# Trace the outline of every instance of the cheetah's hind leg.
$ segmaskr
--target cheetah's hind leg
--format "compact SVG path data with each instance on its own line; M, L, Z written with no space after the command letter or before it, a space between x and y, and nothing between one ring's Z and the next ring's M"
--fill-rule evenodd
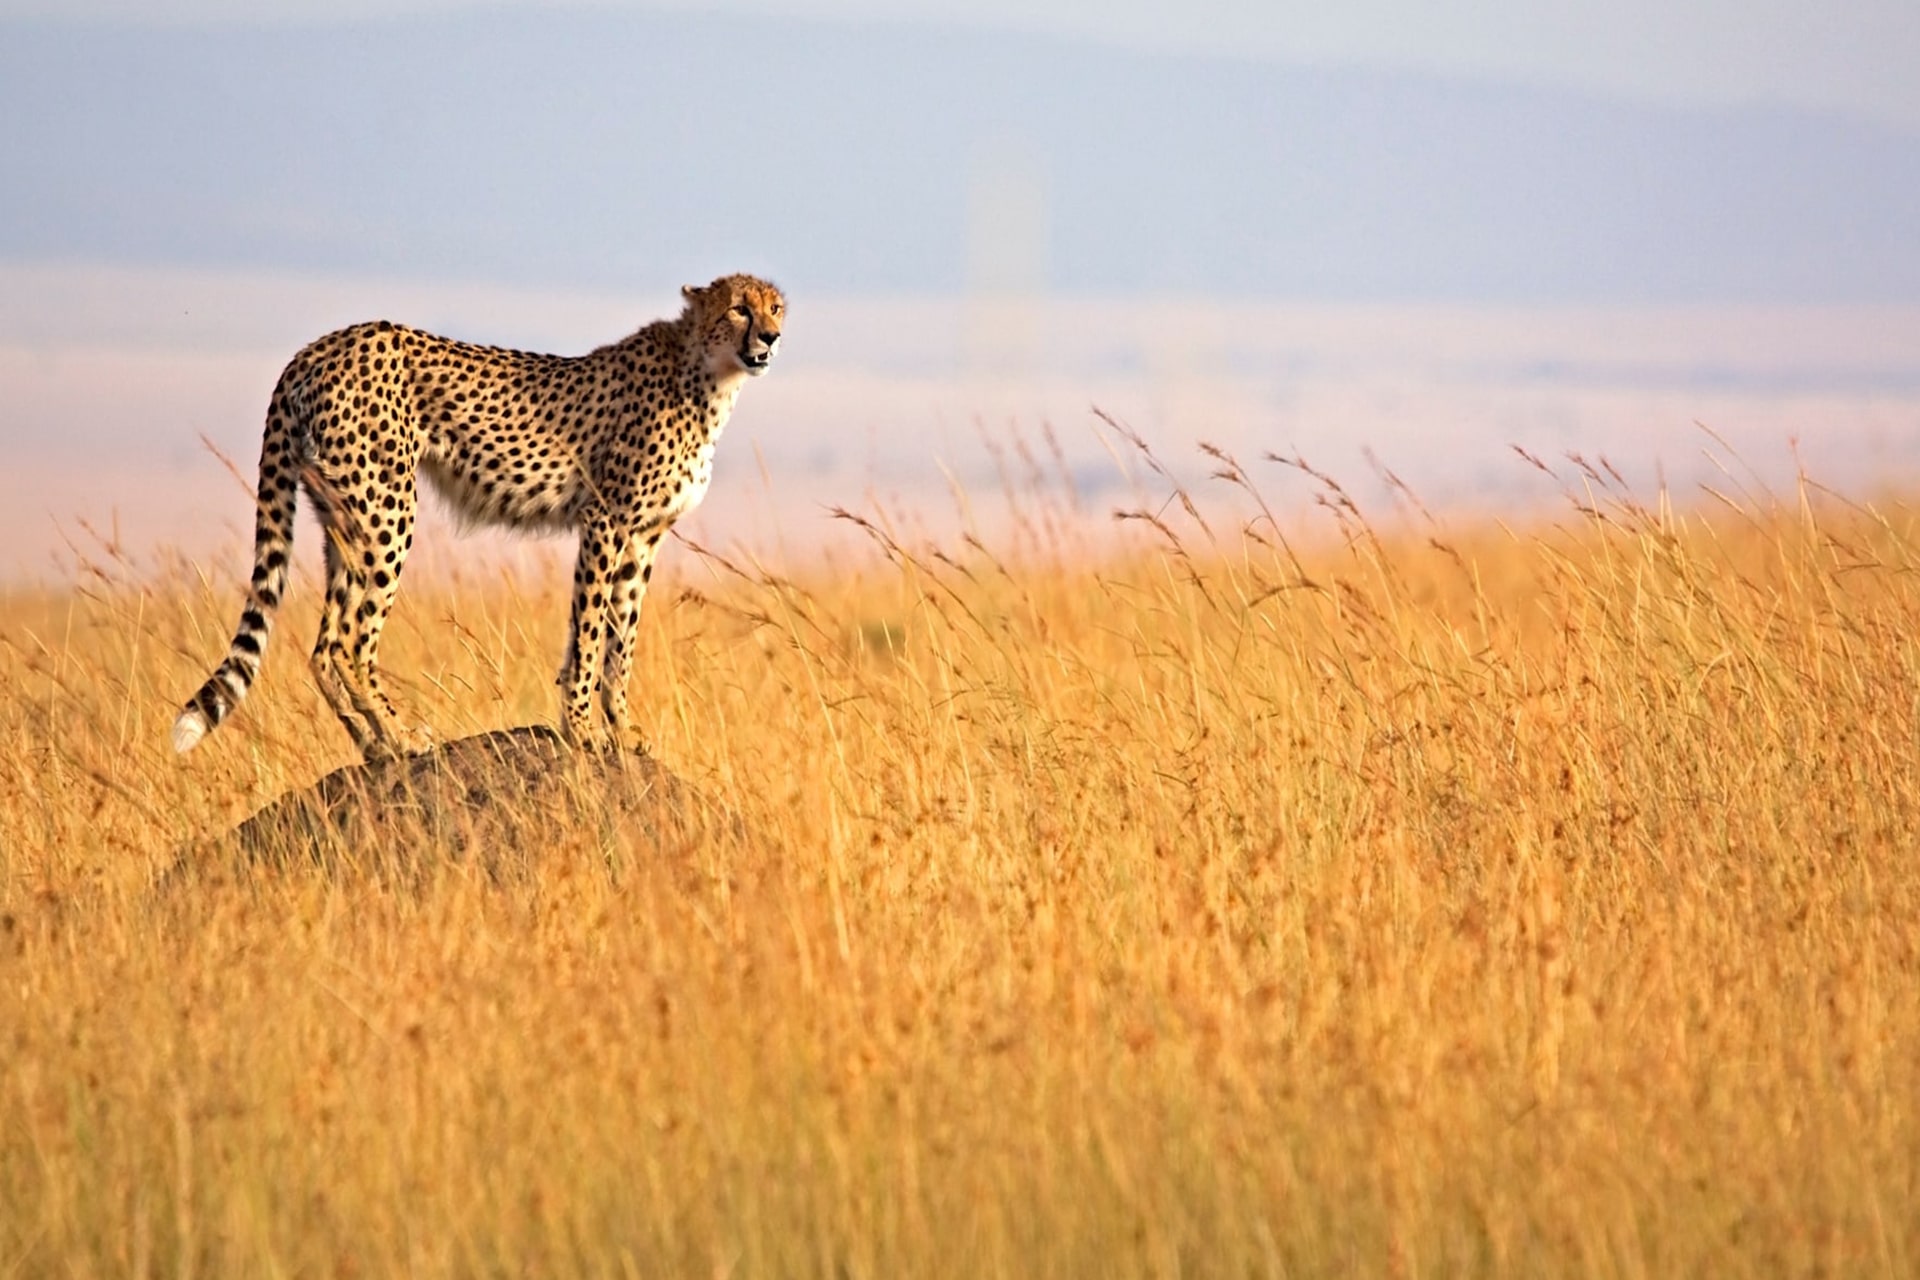
M379 731L351 693L353 674L347 663L343 639L346 616L358 607L360 592L338 546L324 509L321 517L325 540L326 589L319 627L310 663L317 686L364 758L378 753Z
M366 759L425 753L433 749L434 739L425 727L405 724L380 685L377 660L380 636L397 589L399 571L410 545L413 513L410 501L384 516L372 510L362 520L312 468L304 477L313 496L326 539L326 597L311 666L322 692Z
M400 716L380 683L378 653L386 621L397 593L400 574L411 546L414 512L414 493L410 487L403 489L395 509L383 513L377 506L365 513L366 544L377 563L365 572L366 588L355 614L349 618L353 629L350 657L360 704L368 710L388 754L417 755L430 752L435 745L432 733L424 724L411 723Z

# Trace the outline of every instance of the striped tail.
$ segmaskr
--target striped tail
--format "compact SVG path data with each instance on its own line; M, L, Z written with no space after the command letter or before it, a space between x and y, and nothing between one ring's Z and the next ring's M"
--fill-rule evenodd
M287 584L297 502L298 481L303 462L296 454L301 451L287 403L284 376L271 401L263 442L258 481L254 563L247 599L227 655L182 711L172 727L172 747L184 755L224 721L247 694L258 675L273 616L281 602Z

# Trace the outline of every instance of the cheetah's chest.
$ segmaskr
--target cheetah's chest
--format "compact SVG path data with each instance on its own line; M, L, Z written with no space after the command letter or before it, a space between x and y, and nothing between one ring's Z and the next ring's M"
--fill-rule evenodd
M677 517L692 509L702 501L711 483L713 469L714 445L710 440L678 465L668 487L668 515Z
M730 414L734 398L732 390L728 389L709 402L705 417L704 430L697 442L689 441L679 449L670 451L652 482L641 487L652 496L650 517L670 522L691 510L702 501L711 483L717 442Z

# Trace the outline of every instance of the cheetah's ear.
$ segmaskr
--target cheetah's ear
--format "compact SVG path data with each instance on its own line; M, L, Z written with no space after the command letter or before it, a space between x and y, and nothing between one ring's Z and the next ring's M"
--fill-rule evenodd
M695 301L702 294L703 290L700 286L690 285L684 285L681 291L683 298L688 301Z

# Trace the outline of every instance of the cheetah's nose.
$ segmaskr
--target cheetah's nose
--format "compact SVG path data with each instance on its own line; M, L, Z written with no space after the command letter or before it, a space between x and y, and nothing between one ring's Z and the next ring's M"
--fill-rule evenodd
M771 332L763 331L761 335L761 340L770 348L776 343L781 336L779 332Z

